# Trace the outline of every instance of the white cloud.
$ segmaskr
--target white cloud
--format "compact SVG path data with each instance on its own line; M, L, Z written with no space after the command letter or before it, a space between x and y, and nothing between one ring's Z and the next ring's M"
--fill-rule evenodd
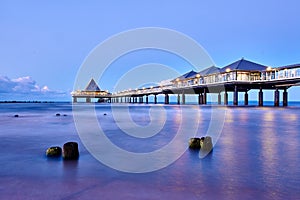
M70 98L69 91L67 92L63 91L51 90L47 85L41 86L37 84L35 80L33 80L30 76L15 78L17 79L11 79L5 76L0 76L0 101L3 100L41 100L41 99L46 100L51 100L56 99L58 100L63 99L65 100Z

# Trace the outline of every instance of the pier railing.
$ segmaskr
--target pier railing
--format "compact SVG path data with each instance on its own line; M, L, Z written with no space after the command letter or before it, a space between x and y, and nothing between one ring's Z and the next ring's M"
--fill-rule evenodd
M112 96L128 96L158 94L163 93L167 90L174 90L190 88L201 87L208 87L211 85L233 83L244 83L248 84L255 83L270 83L278 81L284 82L285 81L291 81L295 80L300 79L300 66L289 69L269 69L265 71L257 72L241 72L237 71L224 73L212 74L207 76L184 80L178 81L173 81L172 84L163 85L146 88L142 88L133 90L127 90L118 92L113 94Z

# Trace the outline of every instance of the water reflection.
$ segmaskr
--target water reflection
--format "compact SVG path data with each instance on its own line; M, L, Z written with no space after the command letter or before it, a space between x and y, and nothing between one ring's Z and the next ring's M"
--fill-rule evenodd
M235 108L227 108L226 122L223 127L221 136L214 148L213 152L203 159L199 159L198 151L187 150L181 157L168 167L151 173L137 174L123 173L112 169L99 162L91 156L87 150L82 150L78 161L51 160L44 157L44 151L49 146L63 143L70 140L78 141L82 145L74 127L69 118L59 118L61 123L51 123L58 118L53 117L53 109L56 113L61 107L54 110L50 104L48 110L46 106L41 110L22 110L32 115L15 119L6 117L16 113L9 108L3 111L6 115L1 115L0 128L0 145L4 147L0 153L0 176L0 199L17 199L21 197L25 199L33 199L34 197L42 199L48 198L61 199L69 197L88 199L92 197L115 198L157 199L159 198L172 199L297 199L300 195L300 156L300 133L300 109L282 108L259 108L255 107ZM107 106L97 105L98 121L107 132L107 137L121 148L140 152L154 151L168 144L174 137L182 121L178 106L166 106L167 122L160 133L141 142L143 139L130 137L122 132L115 123ZM205 106L183 106L186 113L195 115L199 126L195 135L204 136L212 118L210 109ZM186 129L185 135L165 154L156 156L152 161L158 164L164 161L169 157L173 158L177 152L187 148L188 143L187 132L197 126L192 123ZM132 111L131 115L139 121L140 111L138 105ZM93 129L87 120L84 129L89 134L88 130ZM43 116L38 124L31 116ZM149 118L141 117L141 124L148 122ZM108 148L103 151L109 158L111 152ZM125 157L115 162L122 165L122 160L129 159ZM69 105L61 108L69 113ZM84 115L88 115L83 109L78 111ZM103 116L103 112L107 112L107 116ZM16 119L20 123L16 127ZM148 161L140 164L147 165ZM66 126L66 119L70 124Z

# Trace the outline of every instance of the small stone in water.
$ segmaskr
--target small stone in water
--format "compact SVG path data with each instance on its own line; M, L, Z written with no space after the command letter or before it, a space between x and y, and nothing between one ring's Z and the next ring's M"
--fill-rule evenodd
M61 156L62 152L62 149L60 147L56 146L55 147L51 147L46 150L46 156L49 157L57 157Z

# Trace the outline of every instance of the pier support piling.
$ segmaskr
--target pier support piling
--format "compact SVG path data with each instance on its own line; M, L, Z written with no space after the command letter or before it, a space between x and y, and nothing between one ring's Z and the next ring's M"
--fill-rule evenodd
M279 106L280 99L279 96L279 91L277 87L274 93L274 106L277 107Z
M91 98L86 98L86 103L91 103Z
M180 102L180 95L178 93L177 98L177 103L179 106Z
M288 106L288 93L286 87L283 92L283 104L284 108L286 106Z
M165 104L169 104L169 95L167 94L165 94Z
M244 98L244 105L248 105L248 93L249 92L245 91Z
M222 104L221 103L221 95L222 94L218 93L218 105Z
M146 104L150 103L149 102L148 95L146 95Z
M203 98L203 104L207 104L207 96L206 89L204 87Z
M198 104L200 105L202 103L201 100L201 93L199 93L198 96Z
M238 89L236 84L234 87L233 103L234 105L238 105Z
M73 103L77 103L77 97L73 97Z
M185 95L183 91L182 96L182 104L185 104Z
M263 106L263 92L261 87L258 95L259 95L259 106Z
M154 104L157 104L157 95L154 95Z
M225 90L224 95L224 105L228 105L228 95L227 90Z

